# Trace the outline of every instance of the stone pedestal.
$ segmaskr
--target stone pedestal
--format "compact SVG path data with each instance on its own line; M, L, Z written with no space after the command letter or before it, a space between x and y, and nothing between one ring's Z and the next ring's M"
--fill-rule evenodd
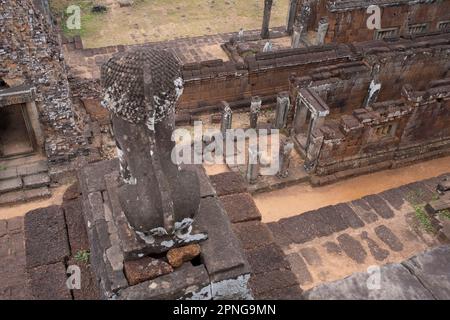
M170 271L160 272L161 276L131 285L124 272L124 265L132 261L136 265L141 260L157 259L166 262L165 255L154 251L158 246L146 242L133 231L119 201L118 192L119 164L117 160L108 160L88 166L79 172L79 178L83 201L83 212L88 232L91 251L91 261L93 270L100 284L100 289L104 299L251 299L252 295L247 287L250 271L249 267L238 241L231 229L231 224L202 166L186 166L185 169L196 174L200 182L200 203L195 225L201 232L199 236L208 234L208 239L200 243L201 251L200 257L193 262L186 262L180 267ZM183 245L185 240L181 235L178 245ZM170 242L169 247L175 246Z

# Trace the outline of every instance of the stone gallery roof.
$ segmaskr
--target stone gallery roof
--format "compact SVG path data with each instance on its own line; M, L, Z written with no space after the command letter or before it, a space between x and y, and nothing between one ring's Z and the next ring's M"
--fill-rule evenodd
M392 6L409 4L426 3L432 3L437 0L329 0L328 3L328 7L330 11L338 11L358 9L362 8L366 8L371 5L386 6Z
M149 127L164 117L173 110L177 101L183 90L183 83L180 62L174 54L167 51L144 48L140 48L115 54L108 62L103 65L101 72L102 83L105 93L103 105L112 112L118 116L133 123L147 123Z

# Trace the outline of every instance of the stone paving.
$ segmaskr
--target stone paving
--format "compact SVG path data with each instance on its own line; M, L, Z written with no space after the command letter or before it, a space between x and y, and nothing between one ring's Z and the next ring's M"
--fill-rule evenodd
M228 172L215 175L210 177L212 184L215 189L220 200L230 219L233 229L239 240L249 262L252 272L250 283L250 287L253 293L254 299L301 299L302 291L289 263L286 259L282 251L267 226L261 222L261 215L254 202L250 194L246 191L244 179L239 175L233 172Z
M312 300L325 299L371 299L378 300L382 299L407 300L417 299L424 300L446 300L450 299L450 275L449 271L450 257L450 245L438 247L417 255L403 262L399 263L382 266L379 270L379 277L374 277L374 272L356 273L344 279L335 282L323 284L316 287L305 293L305 297Z
M344 278L356 272L365 272L370 266L401 262L418 253L441 244L435 235L425 232L423 226L418 223L413 205L417 203L426 203L438 196L435 190L439 177L403 186L399 188L386 191L376 195L371 195L355 201L326 207L267 224L287 258L303 290L315 287L320 284Z
M80 78L93 79L100 79L100 66L108 60L114 53L125 50L129 48L145 46L157 49L164 49L172 51L179 57L183 64L193 63L211 60L222 59L224 62L229 60L227 53L222 49L222 45L230 40L230 38L237 35L237 32L232 33L227 33L178 39L160 42L152 42L140 45L120 46L114 46L96 49L82 49L82 45L74 43L65 44L64 49L64 54L67 65L73 75ZM273 28L272 33L274 37L279 37L283 35L284 28ZM259 36L260 30L246 31L246 37L252 38Z
M262 223L260 213L240 176L232 172L210 176L214 192L229 216L233 229L243 248L252 271L250 286L256 299L374 298L413 298L436 299L448 298L448 289L439 287L440 282L449 282L447 274L449 253L448 246L439 247L433 251L426 251L442 244L434 235L425 233L415 218L412 204L436 199L435 186L441 177L421 181L347 203L327 207L269 224ZM25 226L23 217L0 221L0 299L98 299L98 291L89 266L76 260L75 254L89 246L81 215L79 192L76 184L65 193L63 207L51 207L28 213L25 218ZM387 276L382 285L400 291L405 286L413 288L395 296L380 292L376 293L364 291L361 287L367 280L367 271L369 266L380 266ZM81 266L83 276L82 290L68 290L65 286L67 266L74 264ZM47 251L38 250L44 246ZM433 258L437 251L439 258Z

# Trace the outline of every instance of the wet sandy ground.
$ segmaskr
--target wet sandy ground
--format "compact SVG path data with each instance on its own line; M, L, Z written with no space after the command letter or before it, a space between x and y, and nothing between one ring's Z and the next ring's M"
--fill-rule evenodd
M326 186L313 188L308 184L301 184L266 193L258 194L254 196L255 201L263 217L263 222L270 222L277 221L282 218L294 216L305 212L327 206L358 199L367 195L379 193L403 185L417 181L437 176L450 171L450 157L445 157L396 169L382 171L349 179Z

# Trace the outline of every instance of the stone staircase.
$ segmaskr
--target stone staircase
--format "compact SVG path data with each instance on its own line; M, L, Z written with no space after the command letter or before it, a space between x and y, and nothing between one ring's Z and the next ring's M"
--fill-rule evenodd
M41 199L51 197L51 191L49 190L50 182L50 178L48 174L48 166L46 160L39 160L31 163L10 165L6 163L0 163L0 206L7 206Z

